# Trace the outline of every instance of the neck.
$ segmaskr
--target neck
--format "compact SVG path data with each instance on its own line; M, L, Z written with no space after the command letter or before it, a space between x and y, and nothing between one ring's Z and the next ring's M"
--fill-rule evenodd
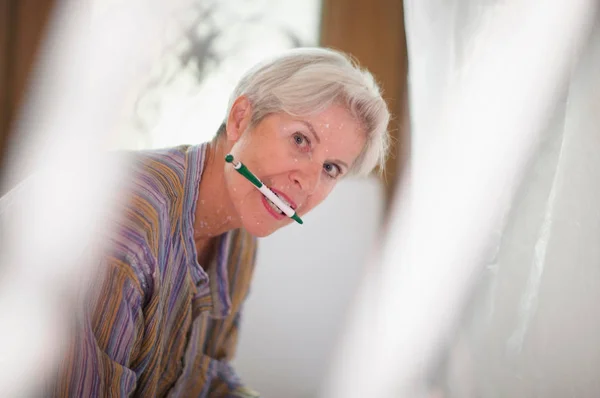
M208 145L206 152L206 157L198 194L198 199L196 205L194 227L194 237L199 254L204 249L211 238L218 236L230 230L238 228L242 225L236 214L225 184L224 171L224 159L227 150L226 145L222 138L217 138Z

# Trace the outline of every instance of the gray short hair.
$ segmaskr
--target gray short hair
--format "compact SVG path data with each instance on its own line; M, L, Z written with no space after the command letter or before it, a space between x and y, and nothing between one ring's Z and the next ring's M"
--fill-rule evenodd
M342 104L361 125L367 134L367 142L352 168L351 174L364 175L370 173L378 164L383 171L389 144L389 135L387 130L390 116L387 106L381 95L380 87L369 72L361 68L347 55L338 51L322 48L296 48L255 66L242 77L231 95L227 115L237 97L245 95L252 105L253 112L250 125L254 126L269 114L284 112L297 117L320 113L334 103Z

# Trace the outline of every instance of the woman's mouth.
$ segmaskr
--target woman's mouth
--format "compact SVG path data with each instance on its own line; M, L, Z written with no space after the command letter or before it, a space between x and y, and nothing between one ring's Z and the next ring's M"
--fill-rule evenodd
M262 194L262 202L265 207L274 218L280 220L286 217L286 214L280 210L278 206L269 199ZM286 195L279 191L270 188L273 193L285 204L290 207L294 209L296 208L295 204L289 200Z

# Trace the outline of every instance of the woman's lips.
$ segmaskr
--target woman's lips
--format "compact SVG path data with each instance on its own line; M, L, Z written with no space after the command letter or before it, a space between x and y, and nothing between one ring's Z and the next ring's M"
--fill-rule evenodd
M267 199L261 193L261 200L264 206L271 215L278 220L280 220L286 217L285 214L281 214L277 212L272 208Z

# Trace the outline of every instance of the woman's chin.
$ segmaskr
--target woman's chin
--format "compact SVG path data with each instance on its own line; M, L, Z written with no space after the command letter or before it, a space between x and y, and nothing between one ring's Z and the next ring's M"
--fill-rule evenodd
M267 237L280 228L279 223L275 220L261 220L254 217L244 217L242 224L243 228L252 235L259 238Z
M255 225L253 226L249 225L251 226L244 226L244 229L252 235L258 238L263 238L268 236L272 234L272 233L276 231L276 229L272 228L268 228Z
M253 206L237 207L239 218L242 222L242 227L251 234L256 237L262 238L270 235L282 227L290 223L291 220L284 215L280 214L279 215L275 214L268 209L262 200Z

